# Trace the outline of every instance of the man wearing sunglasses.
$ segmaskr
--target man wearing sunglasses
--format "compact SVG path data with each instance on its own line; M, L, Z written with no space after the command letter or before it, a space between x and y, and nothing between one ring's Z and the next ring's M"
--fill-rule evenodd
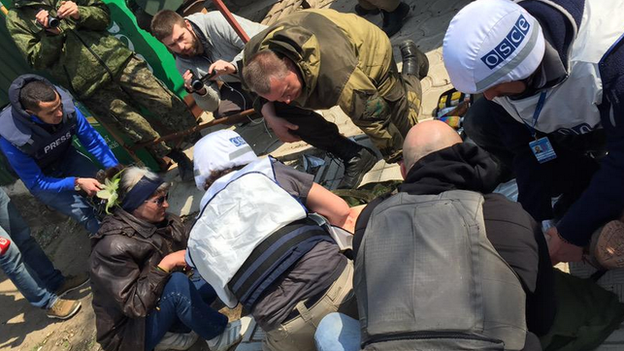
M103 187L95 178L98 168L89 158L77 150L72 144L75 135L81 144L101 165L107 168L116 167L119 163L105 141L90 124L74 104L70 95L41 77L34 75L24 75L17 78L8 90L11 104L0 113L0 148L7 158L9 163L32 194L43 203L74 219L92 234L96 233L100 225L92 207L83 195L92 196Z

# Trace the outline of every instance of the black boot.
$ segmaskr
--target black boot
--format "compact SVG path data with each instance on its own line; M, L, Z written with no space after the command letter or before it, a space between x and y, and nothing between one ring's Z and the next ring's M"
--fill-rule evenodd
M344 161L345 169L343 177L338 186L339 189L352 189L357 187L362 180L365 174L373 168L377 161L377 158L373 151L367 148L362 147L358 154L350 159Z
M427 76L429 67L429 62L427 56L417 48L416 44L411 40L406 40L399 45L399 47L401 52L403 65L402 74L407 75L415 75L420 80Z
M177 163L180 177L183 182L189 182L194 180L194 175L193 162L187 157L185 153L180 150L174 149L167 156Z
M389 38L395 34L402 28L404 19L406 18L409 13L410 9L409 5L401 2L397 8L394 11L390 12L382 10L383 23L382 24L382 29L387 35Z
M357 15L361 16L362 17L368 15L376 15L380 13L380 10L377 8L369 10L370 9L366 9L358 4L356 4L354 9Z

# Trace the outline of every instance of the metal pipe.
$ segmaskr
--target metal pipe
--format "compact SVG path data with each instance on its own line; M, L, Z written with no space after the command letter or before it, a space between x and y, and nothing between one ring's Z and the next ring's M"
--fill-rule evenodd
M213 3L217 8L224 16L229 23L244 43L247 43L250 39L249 37L242 28L238 22L233 16L222 0L212 0Z
M131 147L132 150L136 150L147 146L154 145L161 142L179 139L196 132L212 126L220 124L243 117L249 116L255 113L254 109L248 109L236 114L212 120L212 121L200 124L187 130L166 135L160 137L150 141L136 144Z

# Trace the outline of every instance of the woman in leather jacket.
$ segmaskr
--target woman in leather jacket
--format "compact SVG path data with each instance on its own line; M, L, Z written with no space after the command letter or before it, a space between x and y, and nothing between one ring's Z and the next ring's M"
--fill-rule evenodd
M89 262L92 281L93 305L96 317L97 339L105 351L146 350L175 348L182 349L190 347L195 341L198 335L207 340L211 350L225 350L241 338L241 322L228 323L228 318L210 307L216 296L213 288L197 275L189 277L184 272L186 266L185 257L188 235L179 217L165 212L169 206L167 201L169 184L157 175L145 169L131 167L123 171L117 191L121 205L105 218L99 231L92 239L92 251Z

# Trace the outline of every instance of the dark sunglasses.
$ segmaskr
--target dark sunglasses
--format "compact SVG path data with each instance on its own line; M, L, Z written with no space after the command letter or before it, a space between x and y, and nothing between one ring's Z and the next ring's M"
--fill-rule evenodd
M150 202L155 203L158 207L162 207L165 201L169 200L168 199L169 194L168 193L166 194L161 196L153 200L147 200L144 202Z

